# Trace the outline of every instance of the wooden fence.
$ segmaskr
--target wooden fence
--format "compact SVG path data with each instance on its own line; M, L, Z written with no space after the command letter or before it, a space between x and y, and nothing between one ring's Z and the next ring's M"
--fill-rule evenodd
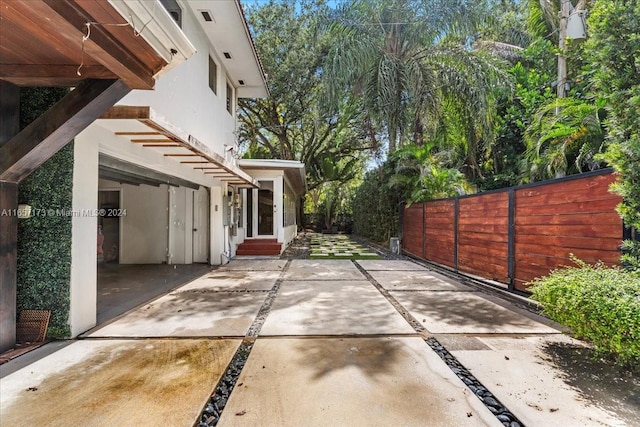
M570 264L570 253L589 263L600 261L612 265L619 264L619 246L623 237L623 224L615 209L621 198L607 190L615 178L610 169L548 181L473 195L415 204L404 210L402 217L402 246L404 253L451 268L457 271L504 283L512 290L526 291L526 283L534 278L548 274L554 268Z

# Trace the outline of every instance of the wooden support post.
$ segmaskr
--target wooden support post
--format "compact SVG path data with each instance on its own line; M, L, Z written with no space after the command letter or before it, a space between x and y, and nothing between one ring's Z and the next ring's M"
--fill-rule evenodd
M18 225L16 211L18 204L18 184L0 181L0 353L10 349L15 345L16 333L16 303L17 281L17 233ZM5 81L0 80L0 148L8 141L19 132L19 122L20 88Z
M2 80L0 80L0 147L19 132L19 116L20 94L20 88L17 86Z
M10 349L15 345L16 329L17 252L17 232L18 228L16 210L18 206L18 184L0 181L0 353Z

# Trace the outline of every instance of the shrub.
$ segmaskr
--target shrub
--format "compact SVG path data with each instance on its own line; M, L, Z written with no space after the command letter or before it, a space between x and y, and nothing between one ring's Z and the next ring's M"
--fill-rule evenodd
M543 305L543 313L560 323L571 328L574 335L578 338L584 339L592 343L599 354L610 354L622 363L631 365L640 363L640 273L605 266L599 263L593 266L573 258L577 266L554 270L550 275L534 280L530 289L533 293L532 298Z
M376 169L367 172L361 185L357 188L353 201L353 233L378 243L388 244L390 237L398 235L398 208L401 197L400 191L391 191L388 185L390 174L393 170L391 166L385 164Z
M612 189L624 199L618 209L627 227L640 230L640 95L640 74L637 69L640 62L640 1L598 0L590 12L589 25L590 37L586 45L586 53L594 68L593 82L598 94L607 101L608 116L606 123L610 144L605 156L606 161L618 172L618 180ZM640 270L640 241L629 239L624 244L622 261L624 266L630 269Z

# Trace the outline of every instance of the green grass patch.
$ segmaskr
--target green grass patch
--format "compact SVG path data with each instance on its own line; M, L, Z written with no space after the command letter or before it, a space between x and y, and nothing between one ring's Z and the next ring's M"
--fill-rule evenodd
M381 257L364 246L349 239L349 237L344 235L319 235L311 238L310 247L311 245L310 255L310 259L348 259L352 260L365 259L381 259Z
M580 260L573 258L577 266L554 270L550 275L531 281L532 298L543 305L543 312L556 321L571 328L574 335L593 344L599 354L610 354L622 364L640 366L640 273L627 271L617 268L607 267L601 264L589 265Z
M361 260L374 260L381 259L380 255L374 254L369 255L363 254L353 254L349 256L342 256L334 254L328 254L326 255L310 255L310 259L338 259Z

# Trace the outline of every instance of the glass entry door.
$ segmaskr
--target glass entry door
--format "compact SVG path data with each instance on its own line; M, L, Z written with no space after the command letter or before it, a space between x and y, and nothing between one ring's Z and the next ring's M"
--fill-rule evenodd
M258 191L257 216L258 224L258 236L274 236L274 202L273 181L259 181L260 187Z

